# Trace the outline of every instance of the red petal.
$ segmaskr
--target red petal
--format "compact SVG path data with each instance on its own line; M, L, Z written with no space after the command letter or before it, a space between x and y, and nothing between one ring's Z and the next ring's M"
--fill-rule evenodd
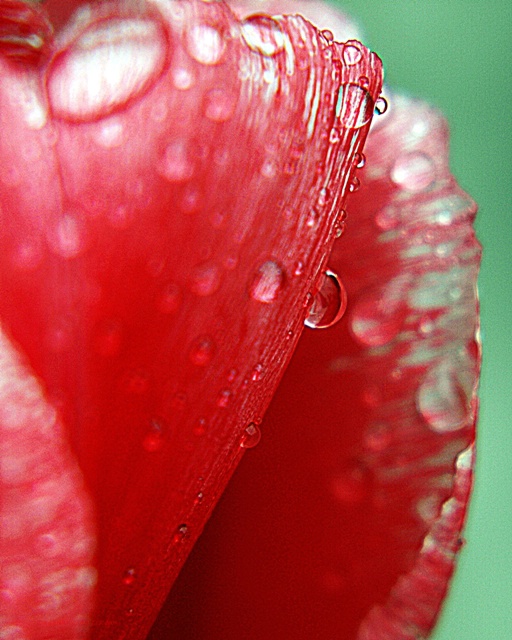
M421 103L395 96L391 108L371 133L367 145L367 167L360 174L364 186L350 199L346 234L336 244L330 263L345 283L349 301L348 315L333 329L305 334L264 421L262 443L240 467L174 589L150 637L209 638L258 640L269 637L398 640L425 637L435 622L454 568L471 485L479 355L476 280L481 253L472 226L476 206L449 176L446 125L436 112Z
M338 214L354 170L353 158L362 148L381 83L381 61L362 47L358 64L344 65L341 46L326 39L302 19L259 17L240 25L223 3L101 3L81 12L75 23L57 37L53 57L41 71L1 59L0 114L9 127L0 140L0 204L4 217L0 239L1 281L0 317L9 337L17 342L45 390L45 401L59 410L98 510L99 605L93 631L93 638L144 637L160 604L242 454L258 437L259 423L302 330L308 293L315 290L334 240ZM38 637L48 636L43 624Z

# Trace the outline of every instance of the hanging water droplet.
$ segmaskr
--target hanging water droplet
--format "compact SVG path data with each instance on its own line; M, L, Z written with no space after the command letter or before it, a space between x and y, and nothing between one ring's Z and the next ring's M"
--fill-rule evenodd
M356 167L356 168L360 169L364 167L366 162L366 158L364 154L362 153L356 153L354 156L354 163Z
M346 291L337 274L327 269L322 276L319 288L309 309L308 315L304 322L305 326L314 329L322 329L331 327L339 321L344 315L347 305L347 296Z
M255 300L267 304L274 302L285 285L285 274L283 270L277 262L273 260L267 260L258 269L250 285L249 290L251 297Z
M278 21L271 17L263 15L252 15L242 22L241 29L242 37L250 49L266 57L273 57L283 50L285 45L285 35Z
M225 51L225 40L218 30L209 25L201 24L193 27L188 31L186 40L188 53L198 62L205 65L215 65L221 62Z
M260 363L259 363L254 366L254 367L251 374L251 380L255 382L260 380L263 374L264 370L264 366Z
M212 338L208 336L202 336L193 343L189 351L189 358L190 362L197 366L207 366L211 361L215 351L215 344Z
M253 448L260 442L261 438L261 431L259 427L256 423L252 422L246 427L243 433L240 442L240 447L247 449Z
M388 103L386 99L382 96L381 96L376 100L375 105L375 113L378 115L382 115L386 112L388 107Z
M344 45L342 57L344 62L347 66L351 66L355 65L361 61L362 55L361 49L356 45L352 43L348 43Z
M130 586L135 583L136 577L136 573L134 568L132 567L131 567L126 570L124 575L123 578L123 582L125 585Z
M395 162L391 170L391 179L398 185L405 189L415 192L426 190L432 185L435 180L435 166L431 157L422 152L413 152L402 154Z
M172 541L174 544L178 544L182 542L189 534L189 528L187 524L183 524L179 525L173 537Z
M352 193L356 192L360 187L360 180L356 177L354 177L349 184L349 191Z
M374 107L373 99L367 90L358 84L350 83L344 85L340 88L336 110L336 114L340 119L342 125L347 128L360 128L367 124L371 120Z

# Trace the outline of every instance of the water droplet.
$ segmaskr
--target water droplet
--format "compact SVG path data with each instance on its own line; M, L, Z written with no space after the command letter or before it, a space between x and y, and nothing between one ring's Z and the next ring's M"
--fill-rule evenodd
M259 427L255 422L251 422L246 428L243 433L240 442L240 447L247 449L253 448L260 442L261 438L261 431Z
M260 363L259 363L254 366L251 376L252 381L259 381L261 378L263 374L264 370L264 366Z
M385 345L392 341L399 333L403 325L405 312L400 287L395 290L390 284L389 291L372 291L361 296L355 303L353 310L351 328L353 334L362 345L374 347Z
M327 42L331 43L334 41L334 37L333 32L327 29L320 31Z
M204 496L205 495L201 492L199 492L194 499L194 506L197 506L201 504L203 500Z
M252 298L260 302L268 304L274 302L285 285L285 274L283 270L277 262L272 260L268 260L261 265L257 271L251 283L249 290Z
M319 287L304 323L308 327L314 329L322 329L331 327L339 321L344 315L347 305L347 295L345 289L338 276L333 272L328 270L322 275Z
M401 154L395 162L391 170L391 179L399 186L410 191L417 192L425 190L431 186L435 180L435 166L431 157L422 152L410 152L412 153Z
M174 544L178 544L182 542L189 534L189 528L187 524L182 524L177 527L177 529L175 533L174 532L173 538L172 540Z
M295 277L301 276L304 271L304 263L300 260L295 263L294 271L293 273Z
M367 90L357 84L350 83L343 85L340 89L336 112L343 126L347 128L360 128L367 124L371 120L374 106L373 99Z
M441 362L429 371L419 388L416 402L418 410L428 425L435 431L441 433L453 431L464 427L469 420L471 409L471 396L473 388L474 378L472 374L471 362L451 362L447 360Z
M207 366L211 361L215 352L215 344L212 338L208 336L202 336L193 343L189 351L189 359L191 363L197 366Z
M221 62L225 51L225 42L219 31L212 26L203 24L192 27L187 34L187 49L192 58L204 65L215 65Z
M194 162L189 156L186 144L183 140L175 140L167 145L163 157L158 166L159 173L168 180L172 182L183 182L189 180L192 176L194 172Z
M260 172L263 177L270 178L274 177L278 173L278 168L274 160L270 159L266 159L263 163L261 167Z
M229 370L227 376L227 381L230 383L234 382L238 374L238 373L237 369L233 368Z
M218 407L223 408L228 407L232 399L233 395L232 391L228 389L223 389L218 394L216 403Z
M382 115L387 111L388 105L387 100L383 97L381 96L376 100L375 105L375 113L378 115Z
M353 66L360 62L362 55L361 49L357 45L350 43L346 43L343 48L343 55L342 53L344 63L348 66Z
M366 162L366 158L364 154L362 153L356 153L354 156L354 163L356 167L356 168L360 169L364 167Z
M317 226L319 219L319 213L314 209L310 209L308 216L306 220L306 225L309 229L313 229Z
M331 194L329 190L330 189L323 187L319 192L317 200L317 204L319 207L323 207L327 205L331 198Z
M217 266L209 263L207 264L197 265L192 272L190 287L191 291L197 295L202 297L206 297L212 295L219 289L221 282L221 275Z
M132 567L126 570L124 575L123 578L123 583L128 586L129 586L133 585L136 579L136 574L135 569Z
M161 449L163 445L164 441L163 426L161 422L157 419L152 419L149 430L143 440L143 448L150 453L155 452Z
M349 184L349 191L352 193L357 191L360 187L360 180L356 177L354 177Z
M380 229L384 231L388 231L396 228L400 224L401 220L401 214L400 210L392 206L385 206L378 211L375 217L375 223Z
M184 91L190 89L195 83L195 77L193 73L190 69L182 67L178 67L172 70L172 75L173 83L176 89Z
M118 118L112 117L112 118L102 121L98 129L93 129L93 136L94 140L98 145L108 149L121 146L125 140L125 130L122 121Z
M224 122L228 120L232 117L236 104L236 97L231 93L224 89L212 89L206 93L204 100L204 113L207 118L215 122Z
M197 422L193 429L193 434L198 437L202 436L206 433L206 429L207 423L205 418L200 418Z
M346 210L342 209L340 213L335 226L335 238L338 239L342 236L345 231L346 227L346 222L347 214Z
M242 36L248 47L252 50L266 57L273 57L285 48L285 35L279 23L276 19L263 15L252 15L242 22L241 29Z
M181 289L174 283L168 283L157 300L157 307L160 312L166 314L175 314L181 304L182 298Z
M84 251L85 247L85 243L83 223L77 217L67 214L58 219L55 225L50 230L47 237L50 248L58 255L63 258L68 259L74 258Z
M329 142L334 145L334 144L338 144L340 140L340 133L338 129L336 128L332 128L329 135Z

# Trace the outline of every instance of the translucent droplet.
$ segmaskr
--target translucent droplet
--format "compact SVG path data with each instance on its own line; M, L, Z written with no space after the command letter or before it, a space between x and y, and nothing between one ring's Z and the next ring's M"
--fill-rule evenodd
M375 223L381 230L386 231L394 229L400 224L401 220L401 214L400 210L394 207L390 206L385 206L378 211L375 217Z
M252 422L246 427L243 433L240 442L240 447L247 449L253 448L260 442L261 438L261 431L259 427L256 423Z
M295 263L293 275L298 277L299 276L304 272L304 263L300 260Z
M357 191L360 187L360 180L356 177L354 177L349 184L349 191L352 193Z
M337 274L327 269L322 276L319 289L315 296L304 323L308 327L314 329L322 329L331 327L339 321L343 316L346 310L347 304L347 296L346 291Z
M54 226L48 234L48 242L52 250L62 258L69 259L77 257L85 248L85 242L83 224L79 219L74 216L68 214L59 218Z
M274 302L285 285L285 274L283 270L276 261L270 260L263 263L257 271L250 285L249 290L250 294L253 299L266 304Z
M367 124L371 119L373 114L374 104L373 100L367 89L353 83L343 85L340 89L336 112L343 126L347 128L360 128Z
M217 266L212 264L201 264L203 265L198 265L194 268L191 276L190 287L191 291L197 295L202 297L206 297L212 295L219 289L221 282L221 275Z
M285 41L285 35L279 23L276 19L263 15L252 15L242 22L241 29L242 36L248 47L252 50L266 57L272 57L284 49Z
M364 167L366 162L366 158L364 154L362 153L356 153L354 156L354 163L356 167L356 168L360 169Z
M442 433L453 431L464 427L469 421L471 409L471 397L474 380L470 362L451 362L447 360L440 363L429 371L419 388L416 402L418 410L426 422L434 431Z
M233 392L229 389L223 389L218 394L216 403L218 407L223 408L228 407L231 401L233 396Z
M131 567L126 570L124 575L123 578L123 583L128 586L130 586L135 583L136 577L136 573L135 568Z
M202 336L193 343L189 351L189 358L190 362L197 366L207 366L211 361L215 352L215 344L212 338L208 336Z
M347 214L346 210L341 210L335 226L335 238L338 239L342 236L345 231L346 227L346 222Z
M317 200L317 204L319 207L323 207L327 205L331 198L331 196L330 192L328 188L322 188L319 192L319 194Z
M398 157L393 166L391 172L391 179L398 185L405 189L415 192L426 190L432 185L435 180L435 166L431 157L422 152L411 152Z
M352 66L360 62L362 55L361 49L357 45L350 43L346 43L343 48L343 55L342 53L344 63L348 66Z
M166 314L175 314L181 304L182 298L182 293L180 288L174 283L168 283L157 300L157 307L160 312Z
M256 381L255 382L260 380L263 374L264 370L264 366L260 363L259 363L254 366L254 367L252 371L251 376L252 381Z
M182 524L177 527L177 529L172 540L174 544L178 544L182 542L189 534L189 528L187 524Z
M236 104L236 99L234 95L227 90L218 88L220 89L212 89L206 93L204 100L204 113L207 118L215 122L224 122L228 120L232 117Z
M378 115L382 115L386 112L388 107L388 103L386 99L381 96L376 100L375 105L375 113Z
M334 37L333 32L327 29L321 31L322 35L325 39L327 42L331 43L334 41Z
M225 51L225 43L224 39L217 29L209 25L203 24L192 27L187 34L187 49L192 58L204 65L215 65L221 62Z
M403 325L405 309L401 301L400 290L392 294L391 287L389 292L383 291L374 291L362 296L355 302L352 314L351 330L353 334L360 343L366 346L382 346L392 341L399 333Z
M154 418L151 422L150 427L146 435L143 440L143 448L148 452L152 453L160 450L164 444L164 440L163 427L161 422Z
M197 506L201 504L203 500L204 496L205 495L201 492L199 492L194 499L194 506Z
M192 70L184 67L178 67L172 70L172 75L173 83L177 90L185 91L191 88L195 83L195 78L194 74Z
M334 144L338 144L340 140L340 133L338 129L337 128L333 128L330 132L329 137L329 142L334 145Z
M181 140L175 140L167 145L163 156L158 166L159 173L164 177L171 182L183 182L189 180L192 176L194 172L194 162L190 157L185 142Z

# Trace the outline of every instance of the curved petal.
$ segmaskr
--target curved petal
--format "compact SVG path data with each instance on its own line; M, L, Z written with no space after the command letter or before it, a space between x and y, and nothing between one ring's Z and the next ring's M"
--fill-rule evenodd
M56 35L50 59L39 65L1 58L0 117L10 124L0 139L0 206L4 216L0 240L0 316L8 338L18 345L45 392L45 401L58 410L95 503L98 519L98 608L92 632L95 638L142 638L242 453L257 437L259 423L302 330L304 317L335 239L339 213L354 175L354 157L361 152L381 85L381 61L361 46L356 64L344 63L343 47L299 17L259 18L239 22L224 3L156 1L105 3L84 7L71 25Z
M446 124L436 111L417 101L392 95L390 110L377 121L368 139L366 168L361 171L362 188L350 198L346 231L335 247L329 263L345 282L350 306L344 319L333 328L304 335L262 426L262 444L245 458L181 576L150 637L257 639L268 637L400 640L425 637L435 622L454 568L471 485L479 360L476 280L481 252L472 227L476 206L449 175Z

